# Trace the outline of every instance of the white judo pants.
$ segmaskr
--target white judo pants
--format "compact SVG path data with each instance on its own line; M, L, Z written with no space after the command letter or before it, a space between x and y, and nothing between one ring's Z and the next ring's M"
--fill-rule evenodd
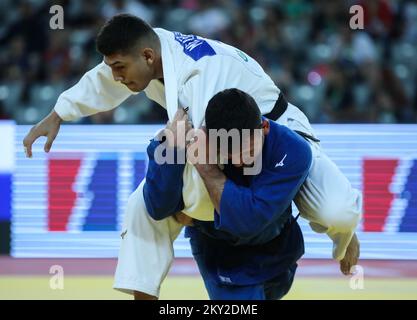
M173 243L183 227L171 217L158 221L153 220L147 212L143 196L144 180L129 198L123 223L121 244L115 276L114 288L121 291L132 294L135 290L158 297L161 284L169 270L174 258ZM333 258L340 260L344 257L346 250L361 217L362 207L362 197L360 192L352 187L349 181L337 167L324 153L318 143L309 141L313 155L312 165L309 174L294 201L302 217L308 220L312 229L319 233L327 233L333 242ZM282 125L315 136L307 118L297 107L289 104L287 110L276 122Z

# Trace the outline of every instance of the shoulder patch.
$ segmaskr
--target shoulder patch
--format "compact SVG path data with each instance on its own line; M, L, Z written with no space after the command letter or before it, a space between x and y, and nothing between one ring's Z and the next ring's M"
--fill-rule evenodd
M246 62L248 62L248 58L245 53L244 53L240 50L236 49L237 54Z
M217 55L213 48L209 45L207 41L194 35L185 35L179 32L174 32L175 40L183 46L183 50L186 55L190 56L193 60L197 61L201 58L205 56L210 56Z

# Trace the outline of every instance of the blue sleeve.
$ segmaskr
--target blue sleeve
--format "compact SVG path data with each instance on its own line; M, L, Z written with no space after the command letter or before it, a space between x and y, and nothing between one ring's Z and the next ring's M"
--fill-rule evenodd
M183 209L184 205L182 196L183 180L183 172L186 164L158 164L154 159L155 150L160 144L160 142L152 139L147 149L149 161L146 175L146 179L143 190L144 201L149 214L154 220L161 220Z
M216 229L228 232L236 236L243 238L249 238L262 232L271 222L275 222L283 214L284 214L307 176L312 160L311 148L304 140L298 147L288 154L286 161L287 165L282 167L275 167L263 168L260 174L254 178L250 186L246 187L240 186L228 179L225 184L220 203L220 215L215 211L215 225Z

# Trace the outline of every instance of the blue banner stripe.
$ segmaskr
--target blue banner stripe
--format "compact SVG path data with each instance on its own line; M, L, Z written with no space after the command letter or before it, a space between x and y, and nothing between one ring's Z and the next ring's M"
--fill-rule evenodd
M401 223L399 229L400 232L417 232L417 160L414 160L405 184L403 193L401 194L402 198L406 199L408 203L404 211L404 215Z
M97 163L89 185L88 190L93 194L93 198L83 229L85 231L117 231L117 210L118 188L118 160L110 160L118 158L116 152L114 154L107 154L104 159L100 158Z
M11 213L11 188L12 176L11 174L7 174L1 173L0 176L0 221L10 221Z

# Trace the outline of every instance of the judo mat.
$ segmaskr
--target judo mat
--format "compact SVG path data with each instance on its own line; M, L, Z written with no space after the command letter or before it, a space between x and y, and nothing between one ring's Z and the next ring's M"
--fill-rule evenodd
M24 299L131 299L130 296L112 289L113 278L112 274L116 263L116 259L15 259L3 256L0 260L0 300ZM329 260L301 260L293 286L290 292L284 299L329 299L333 300L362 299L417 299L417 261L395 260L384 261L366 260L361 261L362 275L350 276L344 276L339 272L337 262ZM160 299L165 300L173 299L186 300L203 300L208 299L203 282L192 259L176 259L168 276L162 285ZM51 266L61 266L64 272L63 276L62 287L57 288L53 283L55 274Z

